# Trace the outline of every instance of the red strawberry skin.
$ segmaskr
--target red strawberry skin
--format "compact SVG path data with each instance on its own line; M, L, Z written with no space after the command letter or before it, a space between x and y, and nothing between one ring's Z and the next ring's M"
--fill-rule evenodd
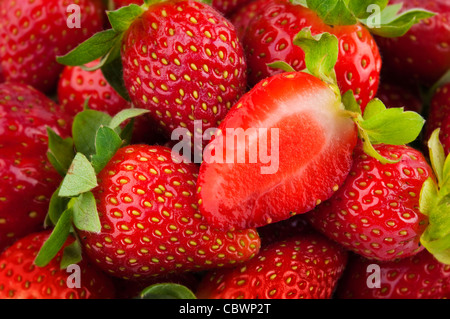
M399 260L387 262L375 262L359 256L354 256L350 258L346 269L339 283L336 293L336 298L341 299L440 299L444 298L447 299L450 295L450 266L439 262L426 250L414 256ZM368 276L375 273L372 271L368 272L369 265L375 265L379 266L380 272L380 288L368 288L367 284ZM371 278L368 279L372 282Z
M450 41L449 37L450 27L450 3L446 0L428 0L424 1L414 0L391 0L389 4L403 3L403 7L400 12L415 8L423 8L437 14L433 17L425 19L414 25L411 28L404 36L397 38L376 38L378 44L382 55L386 73L404 82L412 79L417 82L427 85L433 85L450 67Z
M347 252L341 247L322 236L315 233L296 236L287 240L274 243L263 249L257 257L241 266L229 269L222 269L209 272L200 283L196 293L198 299L327 299L331 298L338 281L344 271L347 260Z
M70 135L70 119L63 113L61 108L43 94L31 87L20 84L4 83L0 85L0 178L2 182L0 186L0 251L24 235L41 229L48 209L49 199L60 183L61 177L52 167L47 159L46 153L48 148L46 126L50 127L64 138Z
M68 6L72 3L65 0L37 0L33 1L23 0L5 0L0 3L0 69L6 81L12 81L26 83L46 93L52 92L56 87L59 75L64 66L56 62L56 56L65 54L96 32L101 31L103 23L103 8L100 0L81 0L76 3L80 9L80 28L68 28L68 17L73 11L68 11Z
M62 249L49 264L44 267L38 267L33 263L41 247L50 235L50 231L47 230L30 234L17 241L0 255L0 299L110 299L115 297L115 289L111 280L99 270L84 260L79 263L80 271L80 288L70 288L67 284L69 275L74 274L73 270L68 272L60 268L60 263L62 256ZM73 242L74 238L69 238L66 242L63 247L65 247ZM73 281L70 277L68 282L72 283Z
M338 191L327 201L306 216L314 227L354 252L371 259L382 260L391 260L397 258L404 258L417 253L423 249L420 243L420 237L428 223L427 217L419 212L419 197L423 182L429 177L433 176L432 169L420 152L408 146L392 146L380 144L374 146L377 151L386 158L395 158L400 159L399 163L382 165L379 161L366 155L360 143L355 149L354 156L354 164L348 177Z
M93 191L96 198L102 229L100 233L79 232L86 251L91 260L95 260L100 268L114 276L129 279L144 279L173 273L233 265L238 262L246 261L258 253L261 241L255 229L231 232L220 232L211 228L199 213L196 204L195 195L198 166L191 163L183 163L179 157L172 159L171 150L162 146L132 145L119 150L104 169L98 174L99 186Z
M420 97L417 93L417 88L414 88L399 84L394 81L390 80L383 80L380 84L377 93L377 98L381 100L388 108L403 108L408 111L413 111L420 114L423 110L423 103Z
M435 129L440 128L440 140L443 145L446 155L450 154L450 82L438 88L434 94L431 101L428 118L426 125L425 143L426 143Z
M313 11L302 6L293 4L287 0L260 0L256 2L259 6L257 13L251 21L242 39L246 55L249 73L249 85L253 86L264 78L282 72L281 70L269 67L268 64L278 61L285 61L297 71L303 70L305 66L303 50L292 43L295 35L303 28L310 27L312 35L327 32L335 35L339 41L339 56L335 67L337 79L342 93L352 89L357 100L363 108L376 95L378 86L380 72L382 63L376 42L368 31L360 24L349 26L327 26Z
M210 6L194 1L169 1L153 5L138 19L130 27L123 37L122 57L125 85L135 106L150 110L150 115L169 136L175 128L186 128L194 134L194 120L201 120L204 129L217 126L231 107L246 90L246 66L243 50L236 36L235 30L231 23Z
M319 203L329 198L343 182L350 170L352 162L352 151L357 142L357 130L352 120L342 115L334 92L323 82L317 78L302 72L295 72L275 75L261 82L239 100L218 128L223 134L216 138L206 147L198 181L198 194L200 210L211 225L221 229L259 227L310 211ZM247 130L251 128L266 129L270 136L275 128L279 133L278 141L272 144L271 137L265 142L254 133L249 136L250 143L240 143L228 148L227 143L226 132L235 129ZM267 168L270 164L263 164L260 157L255 163L249 162L250 150L256 146L268 148L268 154L273 154L272 165L273 172L262 173L263 168ZM236 161L239 151L246 149L246 161ZM224 147L223 158L216 159L212 153L222 149L221 143Z
M65 110L65 112L74 116L83 109L86 99L88 99L88 108L108 113L113 116L123 109L131 107L130 103L124 99L109 85L100 69L93 71L84 70L80 67L66 66L63 71L59 80L57 93L59 102ZM95 66L100 61L96 60L87 64L87 67Z

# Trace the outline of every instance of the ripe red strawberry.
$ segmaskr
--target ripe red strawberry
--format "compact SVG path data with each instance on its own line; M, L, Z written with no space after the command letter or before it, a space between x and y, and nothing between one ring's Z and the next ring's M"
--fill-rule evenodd
M417 24L412 26L410 30L402 37L390 39L388 38L376 38L381 53L383 57L384 69L389 75L398 78L399 81L404 82L412 79L426 85L433 85L450 67L450 40L448 35L450 27L450 3L446 0L428 0L424 1L412 0L391 0L390 4L397 4L404 3L401 12L417 7L426 9L435 12L435 16L422 20Z
M149 115L165 133L168 138L179 127L191 135L200 136L206 129L217 126L231 107L247 89L246 68L244 53L233 26L222 14L209 5L192 0L167 0L141 6L133 5L121 8L108 14L112 29L96 35L57 61L67 65L79 65L91 61L93 57L108 56L107 62L102 68L112 74L121 68L120 75L113 77L122 96L127 95L136 107L149 110ZM88 54L91 43L97 44L103 48L92 54ZM194 127L196 120L202 124L201 128ZM117 21L130 21L127 26Z
M327 201L319 206L307 216L313 226L349 249L365 257L378 260L389 260L406 257L416 254L424 248L420 243L420 237L427 226L428 218L419 211L419 199L423 183L430 177L434 178L433 171L424 156L418 151L408 146L395 146L379 144L374 146L385 157L400 159L399 163L391 164L382 164L375 159L366 155L360 144L354 150L354 164L348 177L338 191Z
M423 102L414 89L404 85L396 83L391 80L382 80L378 88L377 97L389 108L395 107L398 108L404 107L406 111L407 110L413 111L418 113L422 113L423 109Z
M169 137L175 128L187 128L194 134L194 120L201 120L204 129L217 126L234 103L246 91L246 67L243 50L237 38L234 27L218 12L210 6L191 0L174 1L170 0L154 4L132 23L124 35L122 49L123 78L132 102L137 107L150 110L150 114L160 125Z
M211 2L211 6L223 14L223 15L228 16L232 14L236 9L245 4L250 0L212 0ZM118 8L132 4L136 4L139 5L143 4L144 0L114 0L115 8Z
M100 217L101 231L97 233L80 231L80 238L87 255L102 269L114 276L132 279L139 278L150 278L156 275L226 266L248 260L258 253L260 242L258 235L255 230L221 232L213 229L198 211L195 199L196 183L198 168L196 164L180 162L181 158L172 158L171 150L162 146L132 145L120 149L112 158L105 168L98 175L98 186L93 191Z
M297 71L303 70L305 66L303 49L293 44L293 39L298 32L305 27L310 27L313 35L328 32L335 35L339 40L339 56L336 66L336 76L342 93L352 89L357 99L363 107L376 95L381 67L381 60L376 43L369 31L361 24L342 26L329 26L312 10L285 0L258 0L257 4L259 8L256 15L251 21L242 38L243 45L245 50L249 72L249 84L252 86L265 78L283 71L271 67L267 65L280 60L286 62ZM245 11L241 11L245 15Z
M38 267L34 264L34 260L44 242L50 236L50 231L43 231L30 234L25 237L20 239L11 246L0 255L0 299L109 299L115 297L114 287L109 277L83 259L79 264L79 282L72 278L68 277L75 273L72 269L65 270L60 268L60 263L62 256L62 251L45 267ZM67 247L75 239L69 238L63 247ZM79 283L80 287L69 287L68 283L72 284Z
M31 87L20 84L4 83L0 86L0 178L2 182L0 186L0 251L18 239L30 233L41 229L48 207L50 197L61 181L61 177L50 164L46 155L48 147L46 127L48 126L63 136L68 136L70 132L70 119L63 113L61 108L43 94Z
M305 235L298 235L288 240L275 243L263 249L257 257L241 266L229 269L214 270L206 275L201 282L196 294L199 299L327 299L331 298L337 283L344 270L347 259L347 253L343 248L320 235L312 233Z
M23 0L9 0L0 2L0 65L4 78L8 81L16 81L26 83L46 93L53 91L56 87L59 75L64 67L56 62L56 56L65 54L94 33L101 30L103 25L103 8L100 0L82 0L75 2L79 11L79 16L68 7L72 2L57 0L37 0L33 1ZM79 27L71 25L76 19L80 20Z
M63 71L59 80L57 93L59 102L67 114L74 116L83 110L85 102L89 97L88 104L89 109L105 112L113 116L123 109L131 107L130 103L120 96L109 84L100 70L88 71L76 66L66 66ZM99 60L87 63L86 67L91 67L97 64Z
M446 155L450 154L450 82L438 88L434 94L431 101L430 106L426 127L425 140L427 141L435 129L440 128L440 140L444 147L445 153Z
M450 266L438 261L428 251L424 251L416 255L399 260L386 262L376 262L357 256L350 258L345 271L339 283L336 293L336 298L343 299L446 299L450 296ZM372 286L378 278L380 285L379 287L368 287L368 281ZM379 270L379 274L374 272Z
M235 12L229 18L232 23L235 27L237 34L238 38L242 40L247 28L250 24L251 20L254 18L261 6L261 1L251 1L242 6Z

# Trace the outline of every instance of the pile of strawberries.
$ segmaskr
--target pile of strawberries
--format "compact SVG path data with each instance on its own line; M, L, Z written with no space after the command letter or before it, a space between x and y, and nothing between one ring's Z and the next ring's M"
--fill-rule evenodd
M162 0L158 1L120 0L0 0L0 215L0 298L33 298L112 299L179 297L210 299L317 299L344 298L433 299L450 297L450 36L450 3L446 0L390 0L345 1L325 0Z

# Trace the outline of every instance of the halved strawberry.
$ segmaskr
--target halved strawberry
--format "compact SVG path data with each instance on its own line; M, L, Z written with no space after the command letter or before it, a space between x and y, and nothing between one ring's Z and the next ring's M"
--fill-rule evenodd
M363 115L351 91L341 97L333 68L338 56L338 38L326 33L318 37L311 36L310 30L305 29L298 34L296 41L302 45L307 55L306 61L310 71L318 77L301 72L285 72L263 80L242 97L226 116L214 138L205 150L198 181L198 195L201 212L213 226L220 229L258 227L285 219L293 215L306 213L331 196L342 185L352 165L352 152L357 142L358 132L365 145L365 151L383 161L370 144L371 140L377 144L384 140L394 144L403 144L407 140L412 141L418 136L424 121L420 116L413 112L405 112L401 109L388 109L378 100L369 102Z
M332 297L338 281L344 270L347 260L347 252L340 246L316 233L298 235L286 240L275 243L263 249L256 258L240 266L234 268L217 270L207 273L200 283L196 293L197 297L201 299L328 299Z

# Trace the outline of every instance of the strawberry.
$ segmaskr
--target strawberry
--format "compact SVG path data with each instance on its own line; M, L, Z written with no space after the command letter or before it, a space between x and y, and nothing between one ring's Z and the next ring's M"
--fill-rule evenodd
M252 0L212 0L211 5L217 10L227 17L229 17L238 10Z
M407 110L413 111L418 113L422 113L423 109L423 103L420 96L416 92L416 90L408 86L397 83L392 80L381 80L377 93L377 97L388 107L394 107L399 108L403 107Z
M38 253L41 247L50 235L50 231L47 230L30 234L18 240L0 255L0 299L109 299L115 297L114 287L111 280L99 270L84 260L79 263L79 287L70 287L68 283L77 283L75 279L68 277L76 273L72 270L59 268L62 257L62 251L45 267L37 267L34 263L34 259ZM67 247L75 240L69 237L63 247Z
M336 293L336 298L341 299L440 299L444 298L447 299L450 295L450 265L439 262L427 251L420 252L422 253L399 260L383 262L375 262L359 256L352 256L349 260L347 267L339 283ZM368 283L375 284L375 279L379 281L380 287L368 287ZM374 272L379 270L379 274Z
M400 159L398 163L388 164L382 164L372 157L366 156L360 143L354 151L354 162L350 174L338 191L327 201L319 206L307 216L313 226L349 249L367 258L382 260L391 260L395 258L404 258L415 254L424 249L420 242L420 238L427 226L428 219L419 209L419 200L423 184L430 177L434 177L432 169L422 153L408 146L376 145L376 149L385 156Z
M199 213L195 204L195 188L198 169L195 164L178 163L171 158L171 150L161 146L132 145L119 150L98 176L99 184L93 191L99 213L102 230L98 233L80 232L81 241L91 259L97 261L98 266L115 276L132 278L137 277L149 277L172 272L224 266L248 259L257 254L259 246L259 237L254 230L225 233L213 230Z
M251 20L255 17L260 7L260 1L254 1L249 2L242 6L231 15L229 19L234 26L236 30L238 38L242 40L247 28L250 24Z
M211 2L211 6L221 13L226 16L230 15L241 6L247 3L250 0L212 0ZM143 4L144 0L114 0L115 8L119 8L125 6L127 6L131 4L135 4L139 5Z
M190 0L171 0L141 5L131 5L109 13L112 29L96 35L85 42L72 52L58 60L63 64L78 65L92 60L95 55L85 51L94 43L102 43L103 47L95 57L106 56L106 61L102 67L111 70L122 67L123 77L119 75L116 79L120 84L117 89L128 96L136 107L150 110L150 116L169 137L176 128L186 130L192 135L199 133L194 126L196 120L200 121L204 130L218 125L234 102L246 91L246 65L243 51L233 26L223 15L209 5ZM123 26L122 20L129 21L127 27Z
M197 297L201 299L327 299L331 298L338 280L342 274L347 261L347 253L343 248L322 236L315 233L304 235L299 235L287 240L278 242L264 248L257 257L241 266L229 269L214 270L208 273L200 283L196 293Z
M450 83L441 86L435 91L431 100L427 123L425 129L425 140L428 140L432 133L435 129L440 128L440 138L441 142L444 146L445 152L448 155L450 152Z
M334 66L338 55L338 38L328 33L322 34L318 40L306 29L301 31L296 39L307 53L307 60L312 72L318 72L316 76L300 72L286 72L272 76L260 82L241 98L226 116L214 138L205 150L198 181L198 194L200 211L213 226L221 229L259 227L286 219L293 215L306 213L323 201L327 200L343 183L352 166L352 152L357 142L358 132L365 142L365 151L383 161L388 159L379 156L369 144L371 140L387 138L389 142L403 144L397 137L415 131L412 135L405 138L410 141L415 139L423 126L423 120L418 114L397 109L386 109L378 99L367 105L364 118L353 94L341 96L335 80ZM367 134L376 132L377 137L370 138ZM321 67L314 68L315 63L322 63ZM389 132L380 134L386 128ZM388 119L394 115L397 119ZM321 72L328 69L327 74Z
M66 66L63 71L59 80L57 93L59 102L68 114L74 116L83 110L86 101L89 109L105 112L113 116L123 109L131 107L130 103L120 96L109 84L100 70L89 71L76 66ZM86 65L86 67L92 67L101 61L97 60Z
M423 8L436 13L436 15L422 20L417 24L413 25L409 31L403 36L396 38L376 38L378 44L382 55L386 73L402 82L413 80L422 84L430 86L436 82L450 67L450 40L448 35L450 27L450 3L446 0L428 0L424 1L412 0L392 0L389 2L400 7L400 12L405 12L415 7Z
M0 186L0 252L19 238L41 229L48 207L50 198L62 179L58 173L51 165L47 158L48 141L46 128L49 127L63 136L68 136L70 132L70 119L63 112L62 108L40 92L29 86L4 82L0 87L0 178L2 182Z
M338 9L335 1L324 0L308 1L306 6L302 1L274 0L259 0L253 3L248 4L249 10L241 9L242 19L249 22L241 39L246 53L249 76L249 85L252 86L267 77L283 71L270 65L277 61L283 61L292 66L294 70L299 71L305 69L304 53L302 49L295 45L293 41L296 34L305 27L309 27L313 35L327 32L335 35L339 41L339 56L336 65L336 75L342 94L351 89L363 110L366 104L376 96L381 70L382 62L378 48L371 32L379 32L385 36L394 36L398 30L399 24L391 23L393 21L380 21L381 25L371 29L371 25L365 20L367 11L366 2L355 2L348 7L342 8L342 12L333 11ZM251 10L252 5L258 7L256 14L250 21L245 17ZM233 17L233 21L237 20L237 17ZM379 5L380 10L385 8Z
M37 265L46 265L53 257L58 244L73 228L79 239L77 243L89 259L95 262L97 266L113 276L126 279L147 280L159 275L163 276L185 272L233 265L247 260L259 253L260 239L255 229L240 230L224 232L211 228L198 210L195 196L198 165L192 163L164 146L152 146L144 144L129 145L124 135L128 125L120 130L120 123L145 113L140 109L127 109L111 118L104 113L92 110L86 110L78 114L71 129L74 133L73 146L77 151L58 190L54 194L47 218L55 225L54 232L37 257ZM54 149L57 159L62 156Z
M79 0L76 4L80 14L78 15L69 7L70 1L50 0L37 0L33 1L23 0L7 0L0 3L0 68L5 80L26 83L46 93L50 93L55 89L59 75L64 67L56 62L56 56L65 54L93 34L101 30L103 23L103 8L100 0ZM79 25L74 27L70 24L79 19Z

